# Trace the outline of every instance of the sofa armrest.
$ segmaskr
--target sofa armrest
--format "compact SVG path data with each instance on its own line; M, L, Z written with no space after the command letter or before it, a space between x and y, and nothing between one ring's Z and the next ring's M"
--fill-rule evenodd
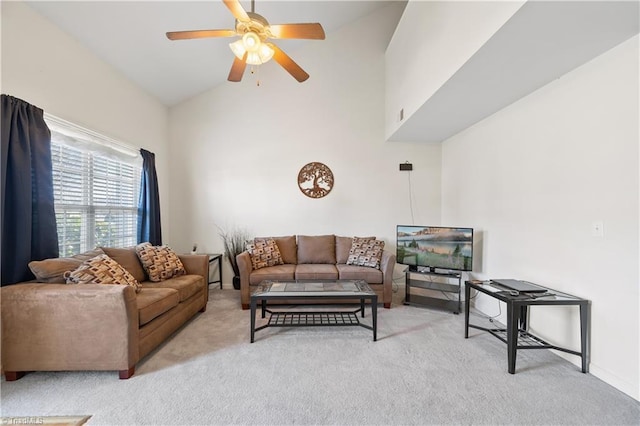
M1 287L2 366L5 372L84 370L116 370L123 371L132 369L139 360L138 328L138 316L135 291L132 286L95 284L57 284L26 283Z
M383 251L381 259L380 268L383 273L384 279L384 283L391 285L393 280L393 274L396 262L396 255L388 251Z
M203 277L205 291L204 292L205 301L204 310L208 302L209 290L208 292L209 274L209 255L187 254L189 255L180 255L178 256L186 270L187 274L198 275Z
M383 296L384 300L390 301L392 297L393 285L393 275L396 262L396 255L388 251L383 251L382 255L381 260L380 268L383 273ZM385 308L390 308L390 303L385 302Z
M252 271L252 265L251 258L250 254L246 251L245 251L236 256L236 260L238 267L240 275L240 289L241 301L242 309L249 309L250 299L250 275Z
M190 255L180 255L178 256L180 260L183 264L187 273L188 274L197 275L201 275L204 279L207 284L209 280L209 255Z

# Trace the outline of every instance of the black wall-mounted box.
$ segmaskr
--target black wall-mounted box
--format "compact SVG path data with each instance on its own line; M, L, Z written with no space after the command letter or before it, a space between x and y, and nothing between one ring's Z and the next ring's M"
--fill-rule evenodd
M400 163L399 168L400 171L412 171L413 167L411 163Z

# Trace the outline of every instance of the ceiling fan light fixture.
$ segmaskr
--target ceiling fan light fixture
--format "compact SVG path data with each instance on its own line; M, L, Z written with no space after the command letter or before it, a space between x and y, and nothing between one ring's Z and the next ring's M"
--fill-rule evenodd
M275 52L273 48L271 48L268 44L264 43L262 43L259 48L258 53L263 64L269 61L273 56Z
M263 63L260 59L259 53L255 52L248 52L247 56L246 63L250 65L260 65Z
M246 52L246 63L252 65L260 65L271 60L275 52L267 43L260 43L257 48L251 50L247 49L243 38L229 44L229 45L235 56L239 59L243 59Z
M232 51L234 54L238 59L242 59L247 50L244 46L243 39L239 39L234 42L230 43L229 46Z
M242 40L244 46L246 50L250 52L254 52L258 51L262 43L259 36L255 33L250 31L243 35Z

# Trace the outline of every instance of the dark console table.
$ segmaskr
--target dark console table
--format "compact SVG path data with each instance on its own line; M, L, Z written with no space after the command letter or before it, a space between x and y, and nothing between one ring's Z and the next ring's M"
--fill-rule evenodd
M508 372L514 375L516 362L516 353L518 349L552 349L580 356L582 363L582 372L587 374L589 362L589 331L590 301L554 290L542 287L548 291L541 293L520 293L514 292L495 283L478 281L465 281L465 335L467 339L470 327L488 332L507 344ZM581 349L579 352L551 344L528 332L528 307L537 305L558 305L562 306L571 305L580 306ZM505 303L507 308L507 328L487 328L469 323L469 309L471 297L471 288Z

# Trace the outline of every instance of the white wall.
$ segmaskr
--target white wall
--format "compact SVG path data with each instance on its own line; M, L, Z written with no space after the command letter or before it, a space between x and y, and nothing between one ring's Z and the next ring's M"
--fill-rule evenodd
M525 2L521 0L515 1L435 1L409 0L386 51L386 83L385 130L386 140L450 79ZM404 111L404 120L400 121L400 109Z
M384 140L384 50L403 5L395 3L331 35L325 41L309 41L303 50L284 50L311 75L308 81L300 84L274 62L260 66L260 87L247 70L242 83L227 83L171 109L172 201L172 241L183 251L196 241L202 250L220 252L222 247L217 228L245 228L253 236L302 234L375 235L386 240L389 249L395 250L395 225L412 222L409 206L408 172L399 172L399 162L413 162L414 219L422 223L440 223L440 145L386 144ZM334 172L335 186L329 195L321 199L309 199L297 187L297 176L301 166L314 161L325 163ZM226 266L224 282L231 283L231 272ZM373 42L360 43L363 38Z
M450 139L443 144L442 183L442 221L475 227L482 261L473 263L478 278L518 278L535 282L592 300L590 372L637 399L640 395L639 264L639 171L638 40L637 36ZM532 327L553 342L579 349L578 308L533 308ZM481 298L476 305L490 315L498 314L497 302ZM591 228L594 221L604 221L604 237L593 237ZM578 357L563 355L577 364Z
M166 241L169 234L169 212L168 109L157 100L139 88L76 41L22 2L3 2L1 3L2 43L2 63L1 92L22 99L53 115L138 148L142 147L156 154L156 165L158 174L162 209L161 216Z

